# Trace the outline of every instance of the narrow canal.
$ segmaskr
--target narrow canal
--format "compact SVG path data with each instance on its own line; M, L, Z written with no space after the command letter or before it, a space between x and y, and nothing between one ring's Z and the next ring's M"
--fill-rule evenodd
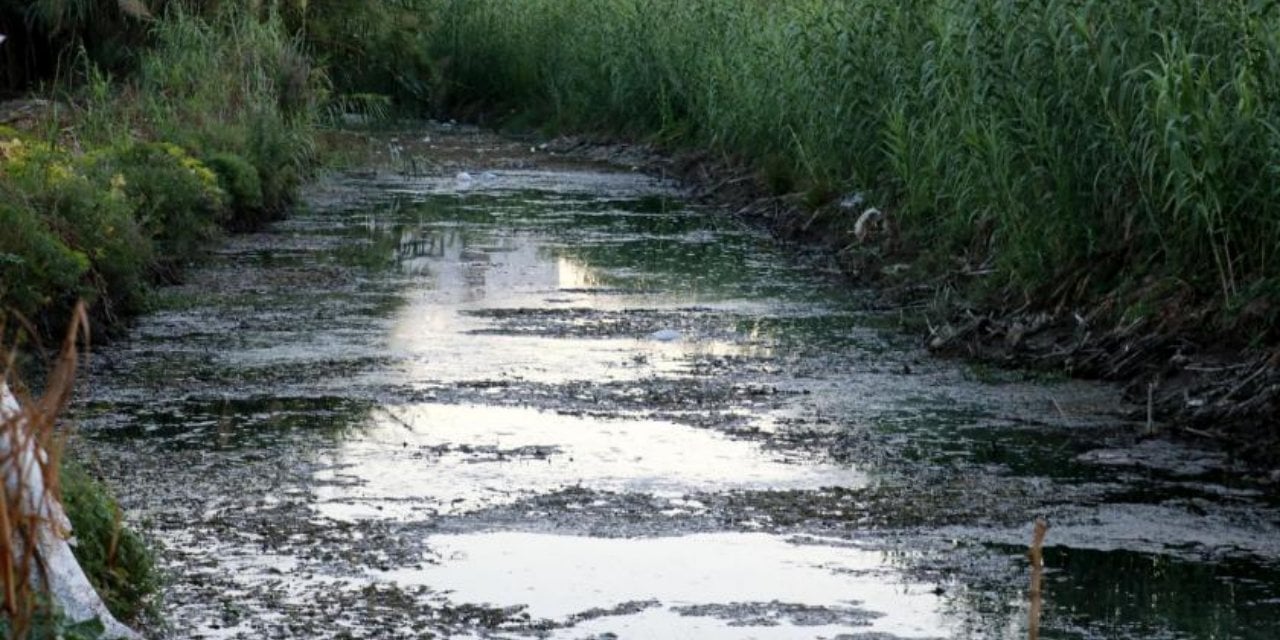
M1043 638L1274 638L1280 636L1280 517L1272 486L1246 477L1222 454L1143 436L1143 426L1124 421L1115 389L933 360L898 328L903 315L840 283L822 260L784 247L725 215L686 203L677 185L603 166L573 163L474 130L434 127L396 135L394 164L327 177L312 188L303 211L261 233L234 237L184 285L163 290L158 307L121 340L96 353L85 398L77 410L81 446L120 495L128 516L159 544L168 582L162 607L170 628L152 632L171 638L366 638L743 639L1026 638L1029 622L1027 545L1035 516L1048 517Z

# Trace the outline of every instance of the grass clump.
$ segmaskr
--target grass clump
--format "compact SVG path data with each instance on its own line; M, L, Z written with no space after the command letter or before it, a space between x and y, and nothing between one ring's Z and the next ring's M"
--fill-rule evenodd
M61 473L62 499L76 536L75 555L94 587L115 616L126 623L136 621L149 613L152 598L159 590L159 579L152 554L142 538L133 530L123 526L121 510L105 487L90 476L83 467L73 462L63 462Z
M260 17L232 5L209 18L186 11L174 11L152 31L156 42L142 57L138 75L114 102L113 123L123 114L131 129L146 131L146 138L173 143L199 157L232 153L249 161L257 170L262 192L262 208L277 216L292 203L297 187L314 160L313 134L328 93L328 78L313 66L301 43L276 12ZM232 222L242 213L251 218L261 215L261 211L232 212ZM109 131L119 126L103 122L98 131Z
M226 195L230 208L238 214L231 227L253 227L267 220L262 182L257 169L250 161L239 155L228 152L217 152L206 158L203 163L217 176L218 185Z
M4 197L3 216L14 223L15 234L0 241L7 255L0 287L7 307L33 319L66 318L78 297L102 291L111 293L103 298L99 313L108 318L140 309L146 268L151 258L151 249L122 191L91 172L88 159L71 153L57 145L18 137L0 141L0 192Z
M1280 16L1273 3L1187 3L1056 0L1028 3L1003 0L891 0L771 2L637 0L428 0L434 59L448 61L448 92L454 107L477 103L534 110L553 127L616 131L720 149L757 164L774 190L838 189L864 192L894 217L904 243L937 267L993 271L988 286L1050 306L1086 303L1114 290L1148 298L1155 282L1182 282L1196 303L1213 305L1218 327L1245 326L1273 332L1258 301L1280 281L1280 187L1274 178L1280 151Z
M441 62L432 57L428 39L434 19L423 0L375 0L363 2L351 2L347 0L309 0L304 2L288 2L283 6L286 23L296 30L309 53L326 68L337 94L326 106L335 112L327 115L358 114L374 121L388 114L393 102L400 107L420 111L424 106L436 104L442 96Z

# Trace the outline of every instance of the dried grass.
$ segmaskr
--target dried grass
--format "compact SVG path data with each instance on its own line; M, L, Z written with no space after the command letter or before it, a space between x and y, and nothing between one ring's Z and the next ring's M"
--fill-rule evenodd
M0 483L0 547L10 552L0 552L0 585L10 638L27 638L40 607L48 603L42 588L43 579L32 579L45 570L36 554L37 535L40 527L52 527L59 535L69 535L70 525L62 511L59 471L66 435L56 427L57 419L71 398L81 346L89 343L89 328L86 310L82 302L76 306L59 354L50 371L40 396L36 399L19 382L16 370L16 338L0 345L0 361L3 365L0 382L14 392L0 411L0 471L4 481ZM25 331L8 332L4 323L0 323L0 337L21 334ZM10 401L17 399L16 408Z

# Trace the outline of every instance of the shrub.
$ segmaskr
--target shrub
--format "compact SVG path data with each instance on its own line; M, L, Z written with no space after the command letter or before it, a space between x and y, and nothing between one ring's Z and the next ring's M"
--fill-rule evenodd
M273 216L287 208L314 158L313 134L322 101L327 94L327 77L311 65L298 40L288 35L284 23L272 12L264 20L241 8L229 4L212 18L202 18L185 11L173 11L154 26L155 47L144 54L137 79L138 119L152 124L153 135L211 155L229 152L248 160L257 169L263 211Z
M265 220L265 212L262 183L257 170L248 160L234 153L223 152L213 154L204 160L205 164L217 175L219 184L229 200L230 212L227 225L234 229L253 228Z
M70 308L67 301L81 291L82 278L90 269L89 259L82 253L72 250L48 228L38 213L20 203L0 203L0 225L5 231L0 237L0 303L25 317L34 318L37 312L58 307Z
M305 138L278 125L270 115L262 114L249 123L248 138L248 155L258 170L265 208L274 214L284 211L292 203L303 176L303 168L308 164L311 151L309 132Z
M33 286L48 287L40 297L48 301L63 303L38 311L62 315L77 295L98 301L98 314L108 317L137 312L141 307L146 280L145 273L152 256L150 243L146 241L133 215L133 208L119 187L85 172L82 161L44 143L11 140L6 148L0 187L11 204L8 216L16 220L32 243L26 252L30 257L24 272L44 279L42 284ZM74 271L82 277L78 285L68 287L68 279ZM67 261L59 244L74 257L75 265ZM38 232L42 227L56 243L52 243ZM38 225L29 218L34 215L41 219ZM28 302L32 301L32 294L21 295ZM23 255L20 246L12 254Z
M93 156L93 168L100 177L108 177L123 192L135 219L153 243L155 250L153 273L163 279L172 280L180 273L181 265L194 259L205 245L218 234L218 224L225 213L225 197L219 185L218 176L205 165L175 145L167 143L136 143L120 151L109 151Z
M284 213L314 161L312 134L328 83L274 9L252 9L240 3L150 3L155 20L135 21L134 27L148 31L147 46L130 50L132 74L114 79L93 50L74 56L75 44L96 37L95 16L120 17L121 6L134 13L143 4L88 0L75 3L41 2L21 38L43 34L52 46L58 33L67 36L65 58L75 61L71 77L81 82L65 94L75 105L72 128L49 125L46 141L0 126L0 215L12 231L0 239L0 303L30 315L54 318L64 315L56 310L82 295L94 302L94 313L109 329L115 320L140 310L148 280L172 280L223 227L248 228ZM0 0L0 25L19 4Z

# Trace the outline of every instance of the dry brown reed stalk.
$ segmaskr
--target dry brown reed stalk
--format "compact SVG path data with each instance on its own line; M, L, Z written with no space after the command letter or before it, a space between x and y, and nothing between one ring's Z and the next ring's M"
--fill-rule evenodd
M81 343L89 344L89 324L85 306L81 302L75 308L58 357L51 369L39 400L34 398L20 384L15 370L17 337L0 345L0 387L4 394L0 401L0 495L0 587L3 591L3 611L8 620L9 637L19 639L27 637L40 604L49 602L44 586L48 583L47 568L38 553L42 531L51 530L55 535L65 537L70 534L70 524L61 508L59 469L65 437L56 427L57 418L71 400ZM0 321L0 336L10 336L4 322ZM26 330L30 336L30 327L20 327L15 336Z
M1029 548L1028 555L1031 566L1031 585L1029 593L1030 600L1028 630L1030 640L1038 640L1040 635L1040 626L1042 614L1043 551L1043 545L1049 527L1047 521L1042 517L1037 517L1035 522L1032 542Z

